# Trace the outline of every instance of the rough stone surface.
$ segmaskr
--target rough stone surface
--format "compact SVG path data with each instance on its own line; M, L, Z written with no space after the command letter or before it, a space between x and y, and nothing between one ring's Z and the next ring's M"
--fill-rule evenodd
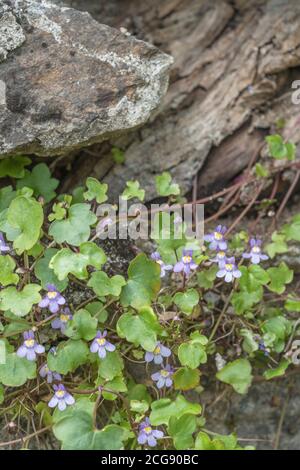
M144 123L158 106L168 87L168 71L172 62L172 58L150 45L93 20L89 14L58 6L44 1L24 0L5 0L0 3L0 156L16 153L34 153L38 155L57 155L81 146L101 141L122 131L134 128Z
M299 115L299 107L291 104L292 81L299 79L300 53L300 0L202 0L155 0L149 1L125 0L64 0L77 8L88 9L100 21L118 28L126 27L131 34L149 41L172 55L174 59L169 89L160 113L140 130L111 142L125 150L125 165L114 166L109 149L96 148L94 159L76 156L76 166L80 158L81 164L76 181L70 181L70 187L92 173L109 183L114 196L123 191L127 179L138 179L146 191L147 200L154 197L154 175L168 170L186 192L190 190L197 174L199 175L198 192L200 197L222 188L246 167L254 152L258 150L268 130L281 117L293 126L294 118ZM299 127L295 137L297 143L300 139Z

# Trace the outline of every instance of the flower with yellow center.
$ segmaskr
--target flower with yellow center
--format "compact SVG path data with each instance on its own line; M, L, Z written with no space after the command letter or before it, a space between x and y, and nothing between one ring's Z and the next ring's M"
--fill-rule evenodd
M31 348L34 346L35 342L35 340L33 339L27 339L29 340L25 340L24 343L26 347Z
M56 298L57 294L57 292L53 291L49 291L47 294L48 298L51 299L51 300Z
M160 371L161 376L166 377L168 377L169 373L168 371L163 369L163 370Z
M255 245L252 249L252 252L256 253L260 253L261 251L260 247L256 246Z
M217 240L222 240L223 236L223 234L219 232L215 231L214 234L214 238Z
M101 346L104 346L106 342L106 339L104 338L98 338L96 339L97 343Z
M58 390L56 393L57 397L59 398L63 398L65 394L65 391L63 390Z
M192 259L192 257L187 255L188 256L183 256L182 259L185 264L187 264L191 263Z
M69 315L65 314L61 314L60 316L60 320L65 323L69 320Z
M229 263L227 264L225 264L225 269L228 271L232 271L233 269L233 264Z
M144 428L144 432L146 432L146 434L150 434L152 432L152 428L149 426L148 426Z
M160 354L161 350L160 346L159 345L155 347L157 348L154 349L154 354Z

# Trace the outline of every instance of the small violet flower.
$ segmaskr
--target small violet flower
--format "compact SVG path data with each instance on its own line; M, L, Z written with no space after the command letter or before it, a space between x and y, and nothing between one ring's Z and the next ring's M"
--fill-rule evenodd
M64 386L64 385L60 384L58 385L54 385L53 388L55 392L54 396L51 399L48 404L49 408L54 408L57 406L60 411L64 411L68 405L72 405L76 402L75 401L74 397L69 393L67 391Z
M219 270L216 275L219 278L225 277L225 282L231 282L236 278L240 278L241 276L241 272L237 267L235 263L235 259L236 258L232 257L225 260L224 260L219 263Z
M165 357L169 357L171 354L171 350L168 348L164 346L159 342L158 342L153 352L146 352L145 356L145 360L146 362L150 362L154 361L155 364L162 364L164 356Z
M211 259L212 262L215 262L219 264L220 262L225 261L227 256L226 257L226 252L224 251L217 251L216 256L215 254L215 258Z
M43 378L47 378L47 383L51 383L55 380L56 381L61 381L62 379L61 375L56 372L51 371L46 363L42 365L41 369L40 367L39 375Z
M174 372L170 365L168 364L159 371L151 375L152 380L157 383L156 384L157 388L160 389L164 387L164 386L168 388L172 386L173 383L172 376Z
M191 270L194 270L198 268L198 266L194 261L192 257L193 253L193 250L183 250L183 254L181 260L175 264L174 268L174 272L178 273L183 271L187 277L190 275Z
M225 251L227 248L227 243L224 239L224 236L227 230L226 226L218 225L215 230L215 231L211 233L204 236L204 240L208 242L209 242L209 248L212 250L218 250Z
M264 261L270 258L266 255L261 253L261 246L262 242L260 239L256 239L252 238L250 241L250 253L245 252L242 254L243 258L247 259L251 259L251 263L255 264L259 264L261 262L259 261Z
M163 262L159 253L157 252L155 252L151 254L151 259L153 260L160 265L161 270L161 274L160 276L161 278L165 276L166 272L173 269L173 266L171 265L167 265Z
M149 418L145 418L145 420L144 421L140 423L139 427L138 442L139 444L143 445L147 443L150 447L155 447L157 443L157 439L163 438L164 434L162 431L160 431L152 428Z
M10 247L7 245L4 239L4 237L2 233L0 233L0 254L10 251L11 251Z
M44 308L49 308L50 312L53 313L57 313L61 305L64 305L66 301L65 299L59 292L53 284L47 284L46 287L48 291L46 295L39 303L39 307Z
M23 333L24 340L23 345L19 347L17 351L17 355L22 358L25 357L30 361L35 361L36 359L36 354L41 354L45 352L45 350L44 346L38 344L35 339L33 331L28 331Z
M93 353L98 353L98 357L102 359L106 357L106 353L115 351L116 347L108 341L107 342L106 335L107 337L107 333L106 329L103 333L103 334L99 331L98 330L97 334L90 347L90 351Z
M52 321L51 324L52 328L55 329L60 329L62 334L63 333L64 333L66 329L68 321L72 320L73 316L72 316L69 308L67 307L64 309L63 309L59 316Z

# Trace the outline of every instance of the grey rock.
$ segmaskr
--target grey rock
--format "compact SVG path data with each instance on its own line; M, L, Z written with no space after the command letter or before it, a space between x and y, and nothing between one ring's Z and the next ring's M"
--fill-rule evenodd
M76 148L98 142L139 126L146 122L159 105L168 87L168 77L172 58L150 45L93 20L89 14L43 1L25 0L4 0L0 7L0 156L8 156L12 154L29 153L40 155L59 155Z

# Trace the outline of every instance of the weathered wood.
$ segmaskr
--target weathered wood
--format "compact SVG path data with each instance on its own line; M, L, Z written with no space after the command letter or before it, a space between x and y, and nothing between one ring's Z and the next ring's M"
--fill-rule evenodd
M168 169L186 191L190 191L195 175L199 172L199 192L203 194L216 185L222 186L246 166L252 152L263 140L266 130L280 117L292 123L300 108L291 104L291 82L296 78L300 61L300 3L296 1L270 0L235 1L155 0L148 2L117 0L108 3L101 0L96 2L90 1L72 1L72 5L85 9L89 7L99 21L109 23L116 27L127 27L128 31L158 46L164 51L171 54L175 59L168 93L157 116L140 130L110 143L125 149L125 165L115 166L112 161L109 147L92 149L97 154L86 162L86 155L79 158L80 168L75 177L68 177L65 183L65 189L81 181L93 169L93 174L109 183L113 195L117 196L125 185L126 180L138 179L147 192L148 200L153 196L153 180L155 175ZM293 136L299 141L299 131ZM78 157L74 163L78 169Z

